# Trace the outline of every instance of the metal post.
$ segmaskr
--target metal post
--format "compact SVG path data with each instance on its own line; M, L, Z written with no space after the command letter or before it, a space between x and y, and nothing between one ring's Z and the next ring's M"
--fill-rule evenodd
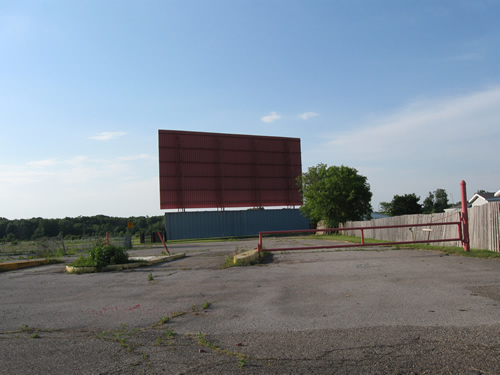
M468 204L466 190L466 183L463 179L461 182L461 196L462 214L461 221L462 219L463 235L463 241L464 251L466 252L470 251L469 226L468 217Z
M364 232L362 228L361 231L361 244L364 244Z
M170 253L161 235L159 231L158 230L157 234L163 245L165 249L168 254L169 256L170 254Z
M260 253L262 250L262 233L259 232L259 242L257 248L259 258L259 260L261 255Z

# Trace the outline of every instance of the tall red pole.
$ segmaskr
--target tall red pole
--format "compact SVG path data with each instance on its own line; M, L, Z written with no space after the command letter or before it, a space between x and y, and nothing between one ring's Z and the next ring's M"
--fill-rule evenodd
M262 243L262 233L259 232L259 242L257 246L258 259L260 260L261 259Z
M463 238L464 251L466 252L470 251L469 229L468 214L468 207L467 209L468 204L466 190L466 183L463 179L461 182L461 194L462 216Z
M160 232L158 230L157 234L161 241L165 249L168 254L169 256L170 254L170 253L162 237Z

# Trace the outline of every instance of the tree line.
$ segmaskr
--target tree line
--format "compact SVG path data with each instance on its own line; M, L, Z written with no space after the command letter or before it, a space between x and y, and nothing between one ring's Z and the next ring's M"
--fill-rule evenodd
M134 235L141 232L153 232L165 230L164 221L164 216L145 216L123 218L117 217L111 217L103 215L97 215L95 216L81 216L73 218L68 217L61 219L50 219L38 218L9 220L5 218L0 218L0 241L5 242L34 240L45 237L52 237L61 236L66 239L77 238L88 236L103 236L108 232L112 235L120 236L123 235ZM133 228L128 228L129 222L133 222Z
M448 200L448 195L445 189L438 188L433 192L429 192L429 195L424 200L422 204L419 203L420 197L413 193L401 195L394 195L392 202L380 202L381 212L391 216L395 216L413 214L428 214L444 212L445 209L452 206Z

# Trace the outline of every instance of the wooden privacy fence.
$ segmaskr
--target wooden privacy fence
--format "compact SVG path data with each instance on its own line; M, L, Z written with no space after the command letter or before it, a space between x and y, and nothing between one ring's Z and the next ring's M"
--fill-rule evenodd
M468 208L469 227L470 247L476 249L485 249L497 252L500 252L500 202L493 202L480 206ZM453 238L457 238L457 226L435 226L410 228L389 228L373 230L368 229L364 231L364 237L369 238L393 242L408 241L417 241ZM397 225L420 224L459 221L460 210L457 211L433 214L406 215L387 218L383 218L366 221L347 222L340 227L364 227ZM434 245L449 246L462 246L461 242L457 241L455 242L438 242L432 244ZM347 231L343 234L360 236L359 231Z

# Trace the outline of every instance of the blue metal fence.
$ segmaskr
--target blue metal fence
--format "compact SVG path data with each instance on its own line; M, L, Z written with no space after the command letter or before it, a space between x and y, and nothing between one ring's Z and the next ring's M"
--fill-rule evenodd
M309 219L303 216L298 209L280 209L266 210L221 211L187 212L165 213L165 224L167 240L203 238L229 237L250 236L257 236L259 232L264 231L292 230L309 229Z

